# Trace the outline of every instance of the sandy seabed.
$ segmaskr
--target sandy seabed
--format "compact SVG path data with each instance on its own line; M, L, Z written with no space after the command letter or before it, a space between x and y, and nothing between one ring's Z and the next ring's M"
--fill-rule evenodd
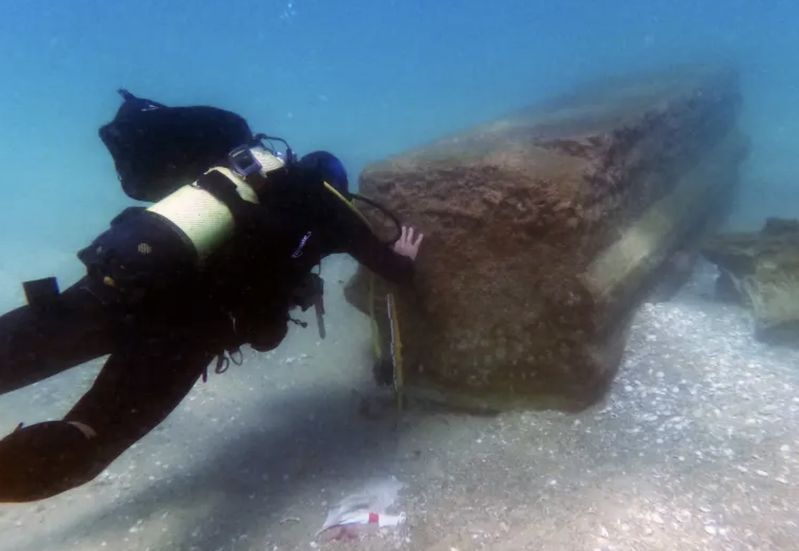
M351 261L338 257L326 262L328 339L320 342L314 328L293 328L281 349L265 355L245 350L245 363L196 386L176 411L160 426L86 486L38 503L0 506L0 551L187 550L271 551L297 549L410 550L634 550L799 549L799 434L799 351L767 346L753 340L748 312L712 299L713 268L702 264L689 284L669 302L644 304L636 316L623 367L605 401L576 415L554 412L510 412L495 416L473 416L417 407L398 417L371 382L367 319L344 302L340 288L355 268ZM314 538L330 506L372 479L394 475L405 484L396 506L408 515L405 526L365 534L353 541L323 541ZM90 384L100 366L95 362L0 398L0 431L9 432L20 420L29 423L61 416Z

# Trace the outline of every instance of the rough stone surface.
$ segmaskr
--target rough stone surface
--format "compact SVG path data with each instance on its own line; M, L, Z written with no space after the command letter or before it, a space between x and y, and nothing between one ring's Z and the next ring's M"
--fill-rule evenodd
M739 301L750 307L754 315L756 336L764 341L782 343L796 343L799 336L799 220L769 219L760 232L721 235L707 242L701 252L719 267L720 273L717 283L717 293L720 297Z
M398 301L408 390L450 401L494 408L518 403L567 406L588 404L601 394L618 368L631 312L666 260L721 210L736 182L746 145L736 126L739 98L736 76L732 71L693 67L630 78L608 79L553 102L526 110L367 168L361 176L361 193L387 205L404 220L421 228L428 237L418 262L417 297ZM350 283L348 300L367 310L365 277L363 273Z

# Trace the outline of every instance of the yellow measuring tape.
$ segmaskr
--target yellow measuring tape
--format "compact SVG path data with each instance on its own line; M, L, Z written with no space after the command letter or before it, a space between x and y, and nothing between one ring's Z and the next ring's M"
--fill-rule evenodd
M395 301L393 293L387 294L387 304L388 316L390 324L391 349L393 369L393 375L394 389L396 394L398 410L402 411L403 403L404 377L403 367L402 346L400 336L399 323Z
M402 359L402 345L396 306L393 294L389 293L387 297L387 313L390 325L390 341L393 372L394 389L397 396L398 407L401 411L403 400L404 374ZM375 305L375 275L370 272L369 285L369 311L372 333L372 341L374 353L377 359L382 358L382 349L379 336L379 328L376 320ZM342 201L372 230L372 226L369 221L352 202L326 181L324 183L326 189Z

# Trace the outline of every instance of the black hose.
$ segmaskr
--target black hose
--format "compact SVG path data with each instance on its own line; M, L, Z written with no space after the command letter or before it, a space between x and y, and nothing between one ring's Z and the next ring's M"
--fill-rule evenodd
M295 155L291 147L285 139L279 137L273 136L269 136L263 133L259 133L254 136L253 140L253 144L261 144L264 140L268 142L275 141L282 143L286 149L286 160L289 164L293 164L296 160ZM274 149L273 145L271 149L275 150Z
M380 211L388 217L392 221L396 228L396 233L391 239L387 241L388 244L392 244L398 240L401 236L402 226L398 218L388 209L379 203L366 197L354 193L350 193L350 198L353 199L362 201L372 206Z

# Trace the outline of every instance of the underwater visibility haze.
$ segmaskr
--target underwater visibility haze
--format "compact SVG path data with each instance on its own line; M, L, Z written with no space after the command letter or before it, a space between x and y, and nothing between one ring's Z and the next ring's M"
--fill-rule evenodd
M292 325L283 344L265 353L245 348L243 362L194 386L172 415L84 486L38 502L0 505L0 550L187 549L270 550L320 548L439 550L602 549L799 549L799 520L793 508L799 495L799 440L792 430L799 418L799 350L761 341L753 330L750 309L715 299L716 259L689 263L685 286L666 301L645 301L635 310L621 367L604 401L578 412L526 410L484 417L424 406L398 414L373 393L370 320L346 301L343 288L357 268L353 260L338 255L325 263L327 339L318 338L312 313L302 315L309 328ZM738 125L748 144L735 202L721 230L758 232L768 217L799 219L799 63L799 3L784 0L496 1L458 0L171 0L1 0L0 11L0 159L3 214L0 218L0 305L3 313L26 303L21 282L56 275L63 290L86 273L75 252L88 246L123 208L141 204L125 196L98 129L113 119L120 104L119 88L168 106L213 106L242 115L252 130L286 139L299 157L317 149L333 152L345 165L354 191L363 168L568 92L584 83L683 65L724 66L737 70L742 101ZM92 384L101 364L93 361L26 388L0 395L0 437L25 424L61 418ZM316 535L342 496L375 487L398 525L329 542ZM437 243L435 235L426 235L419 256Z

